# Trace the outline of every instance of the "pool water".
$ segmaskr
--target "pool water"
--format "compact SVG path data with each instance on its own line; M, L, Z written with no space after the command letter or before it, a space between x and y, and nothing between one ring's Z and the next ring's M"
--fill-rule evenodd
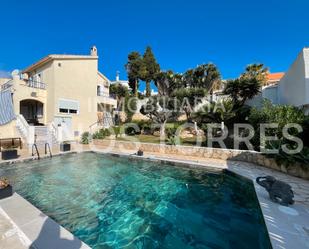
M61 156L43 160L4 166L0 167L0 175L5 176L10 179L16 191L26 199L86 243L93 248L173 248L177 249L210 248L251 248L271 248L268 236L252 183L240 178L224 173L215 173L205 170L180 167L143 160L125 158L91 153L82 153Z

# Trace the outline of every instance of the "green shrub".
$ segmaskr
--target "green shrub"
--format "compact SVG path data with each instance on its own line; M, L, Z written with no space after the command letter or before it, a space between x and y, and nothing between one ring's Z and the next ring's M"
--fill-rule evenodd
M293 154L288 154L282 150L282 146L281 148L282 142L280 141L274 141L272 142L267 144L266 147L268 149L278 149L279 153L275 154L266 154L267 157L273 158L279 163L288 166L288 165L292 165L296 163L300 163L302 165L306 166L306 169L309 170L309 149L308 147L304 147L299 153ZM289 144L286 146L290 149L294 149L292 145Z
M111 128L113 129L116 139L117 138L118 138L121 132L121 126L115 126Z
M285 144L289 142L285 139L283 139L282 130L284 126L290 123L295 123L301 125L306 131L306 123L308 119L302 110L296 107L288 105L272 105L270 101L265 101L262 108L259 110L255 108L252 108L248 119L249 123L255 128L255 135L251 142L252 142L256 149L258 150L260 146L260 124L265 123L277 123L279 128L275 130L273 129L269 129L266 135L271 136L277 136L281 144ZM303 140L305 145L307 139L305 133L298 133L298 131L294 129L290 129L289 133L294 136L297 136Z
M135 128L130 126L129 127L125 127L125 129L124 130L126 135L133 136L138 134L140 132L137 132Z
M151 133L151 121L147 120L141 120L139 121L133 122L137 124L142 134L146 134L150 135Z
M176 145L177 141L176 137L174 136L170 137L167 139L167 140L166 144L171 145Z
M135 97L126 96L124 100L124 105L123 109L127 116L127 122L131 122L132 121L132 117L136 111L137 109L137 98Z
M81 143L84 144L89 144L89 143L91 140L91 136L89 132L84 132L83 134L82 132L81 139Z
M176 134L177 128L173 127L167 127L165 130L167 138L169 139L176 136Z
M105 139L103 138L107 137L111 135L111 133L109 129L100 129L100 130L94 133L92 137L94 138L92 139Z

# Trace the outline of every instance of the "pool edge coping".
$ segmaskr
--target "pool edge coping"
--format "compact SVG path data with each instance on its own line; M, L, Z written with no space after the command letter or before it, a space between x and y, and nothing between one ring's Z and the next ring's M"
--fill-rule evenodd
M80 153L85 153L89 152L94 153L108 155L124 157L130 157L135 159L153 161L160 161L160 163L185 166L195 168L202 168L206 169L211 170L215 169L216 172L225 171L231 172L252 182L259 205L272 247L272 248L277 249L287 248L300 249L309 248L309 243L301 244L297 245L293 244L293 247L283 247L282 244L286 244L287 241L282 240L280 236L273 233L274 224L269 219L269 206L275 207L279 207L278 205L273 203L267 198L267 194L256 184L255 179L245 174L243 174L233 168L229 168L229 165L221 166L213 164L207 164L203 162L198 162L190 160L180 160L155 156L138 156L133 154L116 152L107 152L98 150L88 149L90 150L77 151L73 151L62 153L58 153L54 155L55 157L64 155ZM26 162L37 160L37 158L31 157L27 157L29 158L18 159L7 162L0 162L0 167L3 165L7 165L15 163ZM60 228L60 229L72 235L74 239L81 241L82 245L87 246L82 248L91 248L86 243L79 239L59 224L54 221ZM36 207L20 195L16 193L14 194L17 195L22 199L32 206L34 210L38 210L45 216L53 221L53 219L46 215ZM9 198L0 200L0 209L3 201L9 199ZM48 158L48 155L40 158L43 159ZM18 226L19 230L20 228L23 233L25 232ZM309 209L307 214L309 218ZM301 237L300 235L296 235L297 237ZM10 215L9 217L14 221ZM237 163L243 163L242 161ZM283 222L280 219L279 222Z

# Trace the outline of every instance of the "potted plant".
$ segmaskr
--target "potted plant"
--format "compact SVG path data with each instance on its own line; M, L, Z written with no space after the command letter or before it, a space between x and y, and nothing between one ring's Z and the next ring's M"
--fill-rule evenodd
M5 178L1 178L0 181L0 199L1 199L12 196L13 192L12 186L10 185L8 180Z
M9 160L18 158L17 150L17 146L14 146L10 145L8 146L3 146L3 148L1 152L1 156L2 160Z
M61 143L60 146L60 151L64 152L72 150L71 149L71 145L69 141L65 141Z

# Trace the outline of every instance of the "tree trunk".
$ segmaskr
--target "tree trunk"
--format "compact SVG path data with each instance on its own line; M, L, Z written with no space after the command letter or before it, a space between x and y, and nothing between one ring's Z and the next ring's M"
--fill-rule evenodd
M135 87L134 92L135 97L138 97L138 81L136 78L135 83L134 89Z
M160 130L160 137L165 137L165 126L167 121L163 121L165 122L161 123Z
M151 90L150 81L146 81L146 97L150 97L151 95Z

